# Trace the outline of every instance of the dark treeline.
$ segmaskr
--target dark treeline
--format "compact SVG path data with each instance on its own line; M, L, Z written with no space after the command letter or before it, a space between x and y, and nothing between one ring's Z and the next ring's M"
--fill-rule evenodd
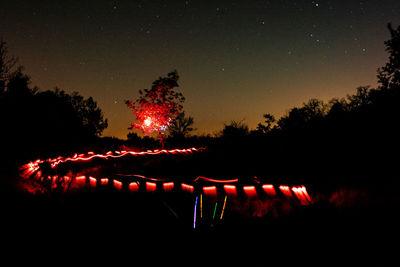
M397 152L400 148L398 124L400 112L400 27L394 29L388 24L391 39L385 42L386 50L389 54L389 61L377 71L378 87L360 86L351 94L343 98L335 98L325 103L317 99L311 99L302 106L290 109L287 114L277 120L270 114L264 114L265 121L259 124L255 130L250 130L246 123L233 121L225 125L221 132L214 136L193 136L185 137L187 133L176 134L166 140L167 147L201 145L207 146L211 152L207 154L207 161L200 163L204 167L203 171L211 175L248 177L258 175L272 179L284 179L320 184L334 184L343 183L348 184L394 182L398 175L397 164ZM130 134L127 141L133 144L143 143L157 145L156 141L150 142L149 138L140 139L136 134Z
M234 121L225 125L219 134L204 136L189 135L193 130L194 119L182 114L170 131L165 141L166 148L204 146L208 148L204 155L196 164L202 167L202 175L248 177L261 176L272 180L285 178L290 181L301 181L305 183L368 183L376 181L391 181L398 173L396 164L400 133L397 126L399 117L400 89L400 27L394 30L389 23L391 39L385 42L386 50L389 54L389 59L385 66L378 70L378 88L363 86L356 89L355 93L342 98L335 98L326 103L317 99L311 99L300 107L295 107L289 110L286 115L278 119L268 113L263 116L265 120L252 131L245 123ZM79 152L87 152L89 148L98 152L111 150L131 148L140 149L160 149L160 143L151 137L141 137L135 133L129 133L126 140L108 137L100 137L102 132L108 125L101 110L90 96L87 100L77 93L69 94L62 90L42 91L35 87L31 87L29 77L23 73L21 67L16 66L17 60L7 55L6 43L1 42L0 51L0 114L2 157L7 159L22 160Z
M28 159L33 156L44 157L58 153L69 152L96 141L107 126L107 120L103 118L103 113L91 96L86 99L77 92L69 94L57 87L53 90L41 91L36 87L32 87L30 83L30 77L23 72L23 68L17 65L17 59L8 55L6 43L0 39L0 123L1 127L0 136L2 153L0 157L3 161L13 162Z

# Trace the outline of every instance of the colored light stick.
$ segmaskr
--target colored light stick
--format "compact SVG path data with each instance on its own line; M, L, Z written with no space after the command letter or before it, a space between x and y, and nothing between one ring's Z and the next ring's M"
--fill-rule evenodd
M196 196L194 210L194 218L193 227L195 230L196 226L196 220L197 206L198 196Z
M212 219L211 227L213 227L213 222L215 218L215 217L217 206L218 201L217 203L216 201L215 205Z
M167 208L175 217L177 220L179 218L176 212L164 201L163 202L163 203Z
M225 208L227 199L227 194L224 199L224 202L221 214L220 219L221 220L222 220Z
M203 218L203 214L202 201L202 194L200 194L200 217Z

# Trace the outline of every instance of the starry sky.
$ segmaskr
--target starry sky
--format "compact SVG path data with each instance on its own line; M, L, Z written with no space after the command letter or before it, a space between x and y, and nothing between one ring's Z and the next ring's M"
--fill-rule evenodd
M342 97L355 92L356 87L363 85L376 86L376 69L388 61L383 42L390 38L386 25L390 22L397 27L400 23L400 0L333 1L215 0L172 0L108 1L0 0L0 35L8 44L10 54L18 56L20 62L32 79L32 85L36 85L42 90L52 89L56 86L69 92L76 91L86 97L92 96L102 109L110 125L102 135L126 138L133 115L123 102L127 99L136 100L139 89L149 88L155 79L177 68L180 78L180 90L186 98L184 106L185 113L194 117L198 134L212 134L222 129L223 125L233 120L246 122L252 129L263 120L262 114L269 112L279 118L291 108L299 105L311 98L318 98L326 101L334 97Z

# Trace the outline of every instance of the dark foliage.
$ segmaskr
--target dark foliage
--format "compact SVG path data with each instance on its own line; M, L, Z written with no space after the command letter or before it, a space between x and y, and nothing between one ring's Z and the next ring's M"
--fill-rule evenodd
M1 81L4 87L0 94L0 123L1 127L0 136L2 147L2 154L0 158L12 161L34 157L45 156L73 149L96 140L107 126L107 120L103 118L103 113L91 96L86 99L76 92L69 94L59 88L52 91L40 91L35 87L30 87L30 77L23 73L21 66L14 71L7 65L3 70ZM3 59L7 58L4 52Z
M389 61L383 68L378 70L378 79L380 86L375 89L365 86L358 87L354 94L340 99L333 99L327 103L313 98L302 106L293 108L285 115L277 120L268 113L264 115L265 124L260 123L255 131L250 131L246 123L233 121L224 127L219 137L207 137L202 144L206 143L210 151L204 161L198 164L204 166L203 171L214 175L252 177L256 175L272 179L308 182L320 186L328 186L334 184L372 184L377 181L391 183L398 183L395 178L398 174L396 155L400 148L398 125L400 97L400 85L398 76L400 72L400 53L399 42L400 28L394 29L389 25L391 39L385 42L389 56Z

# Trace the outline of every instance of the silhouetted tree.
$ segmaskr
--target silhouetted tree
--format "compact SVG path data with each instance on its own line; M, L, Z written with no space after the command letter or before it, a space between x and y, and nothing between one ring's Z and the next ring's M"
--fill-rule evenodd
M169 133L172 138L181 139L188 137L191 132L195 130L192 126L193 126L194 122L194 118L190 116L188 117L185 116L184 112L182 112L175 120L173 124L169 127Z
M349 102L348 103L349 110L354 110L361 107L368 105L370 103L369 94L370 90L370 86L361 86L356 89L356 94L352 95L348 95L347 98Z
M127 140L131 143L140 143L142 139L137 133L131 132L127 134Z
M160 77L158 80L154 81L151 89L139 90L140 97L134 102L127 100L126 105L133 110L137 123L131 123L131 127L129 129L135 128L140 129L145 133L158 132L162 146L164 148L163 136L163 132L167 130L169 126L173 124L175 120L183 110L182 104L185 99L181 93L174 90L175 87L178 87L178 81L179 77L177 71L173 71L166 76L168 77Z
M84 132L89 136L100 136L104 129L108 128L108 120L103 118L103 114L102 111L92 97L86 99L77 92L73 92L72 94L68 94L64 91L56 88L54 92L55 96L61 99L65 102L70 104L73 108L82 126Z
M243 137L248 135L249 133L249 127L242 121L236 121L232 120L229 124L224 124L224 127L222 131L221 132L222 137L224 138L228 138Z
M323 118L326 112L326 105L321 101L317 99L310 99L308 102L303 104L303 107L299 108L296 107L291 109L288 114L279 119L277 123L280 128L281 129L286 131L297 130L303 129L307 123L318 120Z
M259 123L257 126L257 132L264 134L266 134L270 132L272 130L273 126L276 122L276 120L274 116L268 113L267 113L263 115L263 116L265 120L266 125Z
M5 92L5 88L7 83L15 68L18 61L16 57L10 56L8 53L8 48L6 43L0 36L0 95Z
M378 69L378 81L381 89L386 90L384 89L400 88L400 26L397 27L397 29L393 29L392 25L389 22L388 27L391 37L392 38L384 42L385 46L386 46L385 50L389 53L389 61L382 67Z
M349 107L347 102L346 99L342 98L338 99L339 98L334 98L330 100L328 104L329 106L329 111L327 112L327 116L341 116L338 114L345 114L349 111Z
M15 63L15 59L8 59L4 41L0 46L2 59L0 68L1 72L1 79L3 83L3 89L0 95L0 123L2 131L0 131L0 140L4 154L15 152L27 156L34 151L46 153L46 152L68 150L94 140L101 135L102 131L107 127L107 119L104 119L102 111L92 97L85 99L76 92L69 94L59 89L52 91L39 91L39 88L30 86L30 77L23 73L22 67L14 68Z

